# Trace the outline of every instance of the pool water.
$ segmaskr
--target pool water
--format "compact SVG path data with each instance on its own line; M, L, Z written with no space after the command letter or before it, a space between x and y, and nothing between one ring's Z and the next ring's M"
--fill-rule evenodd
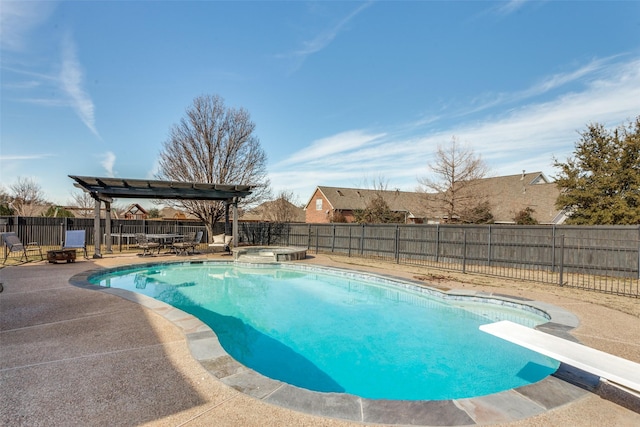
M214 263L195 264L184 263L153 266L104 274L91 278L92 283L139 292L165 302L197 317L214 330L223 348L240 363L266 376L314 391L347 393L370 399L414 400L437 400L481 396L537 382L554 372L559 364L554 360L479 331L480 325L506 319L529 326L547 322L546 318L535 313L493 304L473 302L446 302L440 298L378 280L367 280L363 275L310 271L277 265L265 267Z

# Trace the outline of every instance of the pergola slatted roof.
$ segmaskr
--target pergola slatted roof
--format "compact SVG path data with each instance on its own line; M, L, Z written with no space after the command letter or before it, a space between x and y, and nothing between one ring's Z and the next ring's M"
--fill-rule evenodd
M70 175L68 176L76 182L74 185L91 194L96 203L94 219L94 258L101 258L100 247L101 232L100 227L100 205L103 201L109 210L113 198L193 200L224 201L228 215L229 206L233 206L233 242L236 247L238 243L237 203L239 199L250 195L255 185L215 184L192 182L170 181L101 177L93 177ZM111 224L110 217L108 213L105 223L106 250L111 253Z
M219 184L213 184L194 182L167 181L119 178L78 176L70 175L68 176L76 181L76 186L100 197L121 198L164 199L193 200L229 200L248 196L255 186L251 185Z

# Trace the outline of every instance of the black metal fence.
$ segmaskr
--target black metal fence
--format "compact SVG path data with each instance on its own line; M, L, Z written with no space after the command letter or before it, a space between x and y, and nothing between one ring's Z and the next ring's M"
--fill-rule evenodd
M398 263L542 282L640 298L640 226L597 226L419 225L264 223L247 222L238 224L240 244L301 246L317 253L334 253L348 256L381 259ZM0 232L15 231L24 243L36 240L44 249L60 247L66 230L83 229L87 231L87 245L90 252L94 244L94 219L83 218L0 217ZM112 250L124 251L131 242L124 237L136 233L159 234L184 234L201 230L205 232L203 243L210 240L203 223L190 221L112 220ZM225 223L216 223L213 234L223 234Z
M253 244L302 246L317 253L334 253L348 256L381 259L402 264L418 265L465 272L535 281L635 297L640 297L640 226L524 226L490 225L484 226L436 225L318 224L279 224L251 223L242 225L241 232L253 239Z
M66 230L86 230L86 242L88 251L92 252L95 246L94 237L94 218L65 218L0 216L0 232L16 232L23 243L36 242L45 250L60 248L64 238ZM136 233L155 234L185 234L202 230L204 233L202 242L208 242L209 238L206 228L203 223L190 221L120 220L111 219L111 226L112 251L124 251L135 245L135 241L132 236ZM216 223L214 229L214 234L224 234L225 223ZM104 248L106 236L102 235L101 244ZM11 253L8 257L19 257L20 253ZM101 230L105 230L105 221L101 220Z

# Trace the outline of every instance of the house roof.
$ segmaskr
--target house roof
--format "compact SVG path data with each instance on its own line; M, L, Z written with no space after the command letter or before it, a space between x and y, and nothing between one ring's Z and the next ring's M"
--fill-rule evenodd
M316 191L320 191L331 206L332 209L341 211L350 210L365 209L368 203L374 198L378 196L382 197L392 211L399 212L406 212L415 217L424 217L426 214L426 198L430 196L426 193L407 192L396 190L375 190L338 187L318 186ZM314 198L313 195L305 207L306 210L311 202L312 203Z
M532 216L540 223L562 223L562 211L555 207L555 202L561 191L556 184L541 172L526 172L520 174L479 179L471 187L473 192L488 200L495 221L499 223L512 223L517 213L529 207L534 210ZM309 201L305 206L305 210L313 203L315 194L319 191L334 210L349 210L364 209L369 201L377 195L381 195L392 211L401 212L406 212L412 217L434 219L443 218L444 213L437 207L437 195L433 193L405 192L401 191L386 191L339 187L318 186Z
M305 222L305 214L303 209L286 200L282 201L274 200L265 202L246 212L238 219L242 221L262 221L271 220L267 217L270 210L271 212L273 204L284 202L289 210L293 215L294 217L291 222ZM278 209L278 207L274 207L273 209Z
M523 173L520 174L479 179L473 187L473 191L486 197L491 206L491 211L496 222L512 222L517 213L529 207L534 210L532 216L540 223L554 223L561 211L555 207L555 203L560 193L560 189L541 172Z

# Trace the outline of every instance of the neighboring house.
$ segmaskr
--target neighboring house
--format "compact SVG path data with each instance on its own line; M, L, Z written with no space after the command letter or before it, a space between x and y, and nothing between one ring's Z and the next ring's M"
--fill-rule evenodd
M524 170L522 174L495 177L478 180L478 184L474 187L474 191L484 194L489 202L495 223L513 224L517 213L531 207L533 211L532 217L541 224L562 224L566 218L565 213L555 207L555 202L560 194L560 190L555 183L550 180L541 172L526 173Z
M131 204L123 211L122 215L123 219L132 220L148 219L147 211L143 207L138 204Z
M438 198L436 194L398 191L388 191L318 186L305 207L306 223L328 223L334 221L339 217L341 221L354 222L354 211L364 209L374 197L381 196L392 211L405 214L406 224L433 223L445 222L444 209L438 205ZM489 204L495 223L512 224L517 213L527 208L533 209L532 217L542 224L561 224L566 217L562 211L555 208L555 202L560 193L558 187L541 172L525 173L524 170L522 174L480 179L472 187L474 192L480 195L479 199L486 200Z
M244 213L239 217L239 221L250 222L296 222L305 223L305 210L283 199L278 200L268 201Z
M199 220L195 216L183 211L170 207L164 207L159 211L160 219L165 220Z
M427 214L426 207L426 200L427 194L395 190L391 191L360 189L336 187L318 186L304 209L306 213L305 218L307 223L328 223L334 221L354 222L354 211L366 209L368 203L376 197L381 196L392 211L404 214L406 219L405 223L422 223Z

